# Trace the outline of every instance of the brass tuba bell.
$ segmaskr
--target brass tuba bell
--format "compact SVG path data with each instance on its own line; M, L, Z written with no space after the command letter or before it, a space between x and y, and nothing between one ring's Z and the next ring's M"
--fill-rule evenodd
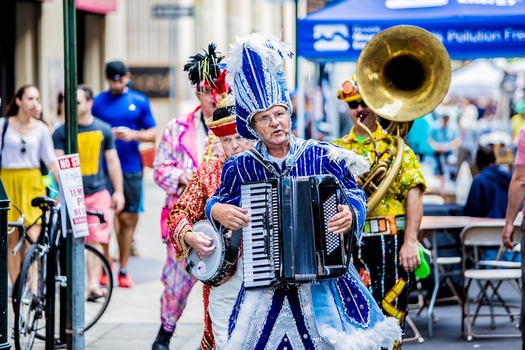
M440 103L447 93L450 84L451 74L451 65L447 51L438 39L432 33L415 26L403 25L389 28L377 34L369 41L360 54L356 67L356 76L360 92L364 101L375 113L383 118L393 121L412 121L429 113Z
M450 59L446 50L439 40L431 33L419 27L404 25L389 28L377 34L369 41L360 54L356 67L356 75L360 95L370 109L382 118L392 121L387 131L396 139L396 145L391 145L383 152L379 152L375 146L375 162L368 173L360 177L358 181L368 195L369 214L373 212L391 184L400 168L404 145L404 139L410 128L410 122L431 112L444 98L449 88L451 77L451 68ZM373 143L372 133L368 130ZM360 127L365 126L358 121Z

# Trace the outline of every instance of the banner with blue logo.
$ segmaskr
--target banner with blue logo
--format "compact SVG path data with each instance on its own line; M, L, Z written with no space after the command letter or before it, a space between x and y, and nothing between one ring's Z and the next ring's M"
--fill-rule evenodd
M361 51L372 36L385 29L397 25L414 25L429 30L443 43L452 59L465 59L497 57L525 57L525 3L521 0L352 0L348 0L312 13L298 22L297 54L307 59L322 61L356 61Z

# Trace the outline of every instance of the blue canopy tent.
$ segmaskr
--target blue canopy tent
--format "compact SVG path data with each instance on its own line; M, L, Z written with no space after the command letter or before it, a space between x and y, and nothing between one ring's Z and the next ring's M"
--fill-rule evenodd
M469 59L485 57L525 57L525 2L514 0L496 0L492 1L472 0L371 0L365 2L361 0L348 0L312 13L298 22L297 55L312 60L345 61L355 61L370 38L379 32L389 27L402 24L419 26L430 31L443 43L452 59Z
M443 43L452 59L466 59L498 57L525 57L525 2L513 0L347 0L311 13L303 19L298 20L297 28L298 82L298 98L301 99L305 89L302 75L303 71L302 64L303 59L319 62L356 62L361 51L369 40L377 33L387 28L398 25L414 25L429 30ZM300 135L304 117L302 100L298 100L298 130ZM338 127L338 121L334 118L334 128Z

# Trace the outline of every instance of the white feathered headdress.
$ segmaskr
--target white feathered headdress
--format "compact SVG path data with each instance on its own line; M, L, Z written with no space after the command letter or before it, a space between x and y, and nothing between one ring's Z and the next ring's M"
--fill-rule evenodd
M275 105L282 105L286 107L291 115L292 108L283 70L284 59L293 57L293 54L279 38L273 35L255 33L238 38L235 44L231 45L230 56L228 60L228 68L235 92L238 133L243 137L252 140L256 138L256 134L250 124L252 118L255 113L267 110Z

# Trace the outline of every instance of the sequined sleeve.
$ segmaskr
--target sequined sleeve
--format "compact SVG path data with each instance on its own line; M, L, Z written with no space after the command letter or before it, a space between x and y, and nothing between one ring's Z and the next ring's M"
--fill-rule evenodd
M219 223L212 220L211 213L211 208L218 203L226 203L238 206L240 205L240 188L241 180L237 166L233 159L230 159L225 162L222 171L221 185L216 192L208 201L205 208L207 217L215 228L218 229Z
M195 173L182 194L174 204L170 211L168 218L168 227L170 240L175 250L177 259L182 259L186 258L188 249L189 248L184 240L184 235L193 228L193 223L205 219L204 210L207 199L214 193L220 182L220 172L223 164L223 160L205 162Z

